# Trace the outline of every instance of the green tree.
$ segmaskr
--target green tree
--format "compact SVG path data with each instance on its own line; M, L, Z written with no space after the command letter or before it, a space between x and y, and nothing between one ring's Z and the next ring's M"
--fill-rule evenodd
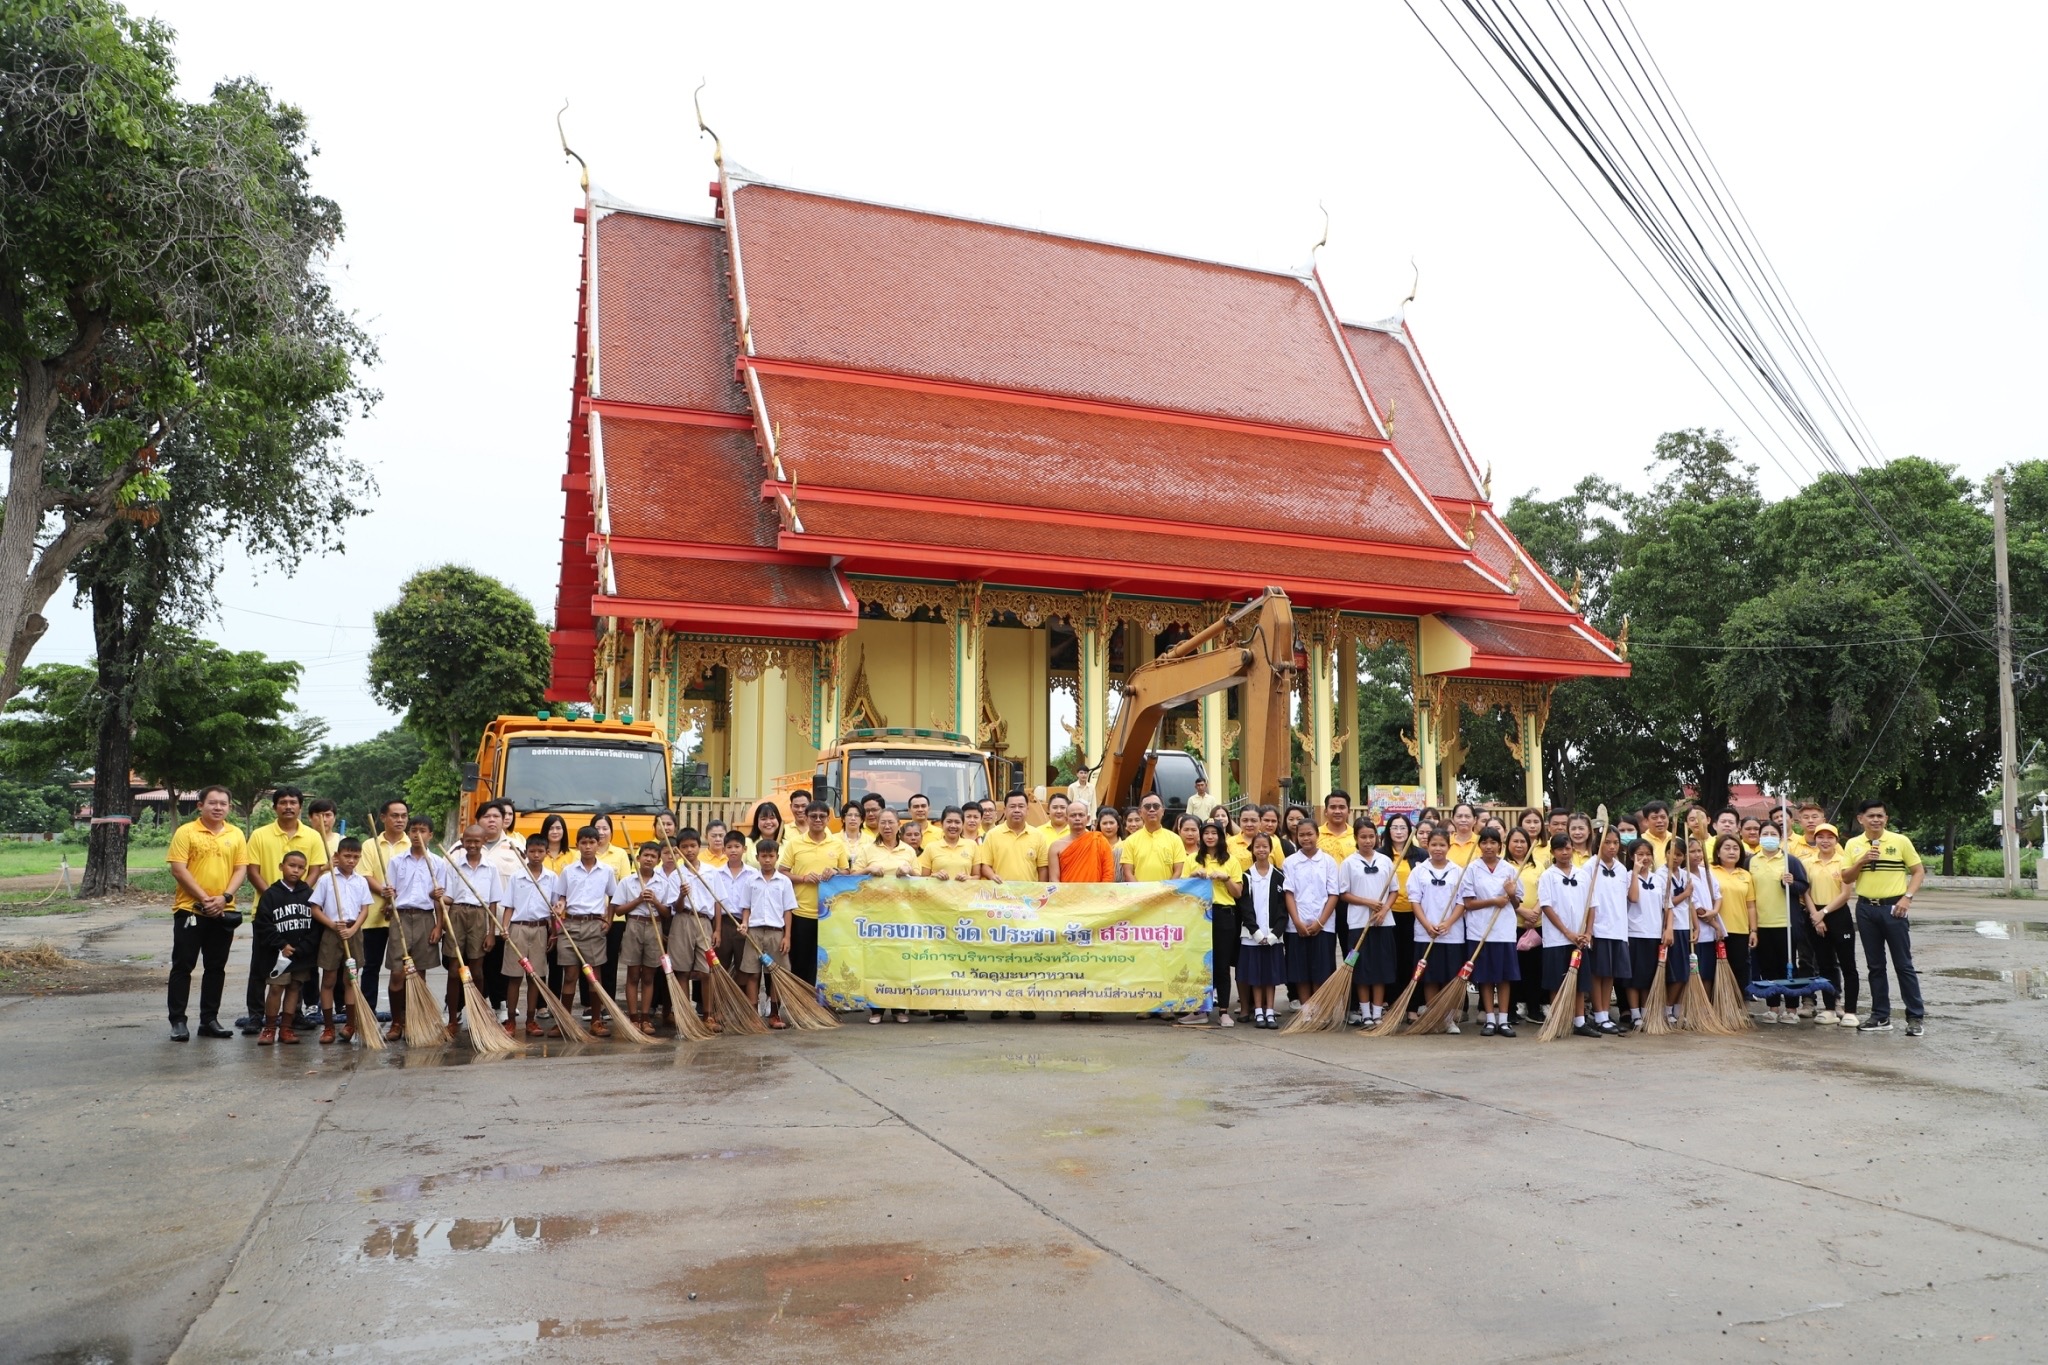
M24 669L21 688L0 714L0 770L24 782L39 782L58 769L83 771L91 766L98 721L96 681L93 668L62 664L40 664Z
M135 769L172 792L214 783L227 787L245 814L268 786L296 779L304 769L307 755L325 734L325 723L299 713L287 700L302 671L296 662L273 660L256 651L232 651L177 630L175 648L167 648L151 674L145 704L137 707L134 747Z
M407 780L420 769L427 754L416 735L401 727L395 727L356 744L324 748L307 769L302 783L310 794L334 800L340 816L356 829L388 800L406 795Z
M28 654L48 626L41 613L81 554L104 541L124 514L142 511L182 482L161 459L194 431L226 461L230 485L259 448L299 417L319 423L367 397L350 380L350 363L368 358L368 345L335 308L319 273L341 230L335 206L307 190L304 119L252 81L229 82L196 104L176 97L170 30L104 0L11 5L0 13L0 368L6 372L10 471L0 543L0 701L12 696ZM303 538L305 529L279 524L243 528L258 549Z
M485 726L500 713L531 712L541 704L551 658L549 640L530 603L492 578L453 564L423 571L404 584L398 602L374 615L376 642L371 653L369 679L373 696L404 716L404 724L425 744L428 753L415 777L420 795L439 803L453 789L459 765L470 758Z

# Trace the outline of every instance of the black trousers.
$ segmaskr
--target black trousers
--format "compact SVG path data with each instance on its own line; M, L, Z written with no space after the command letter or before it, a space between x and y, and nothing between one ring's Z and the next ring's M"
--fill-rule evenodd
M245 1013L261 1020L264 1015L269 973L274 966L278 955L277 946L252 943L250 966L246 990L246 1006Z
M1758 980L1784 980L1789 973L1790 959L1790 943L1787 929L1782 927L1760 927L1758 944L1754 957ZM1779 993L1767 997L1766 1004L1776 1010L1792 1003L1792 998Z
M1519 980L1511 986L1511 1004L1521 1006L1532 1017L1546 1008L1549 997L1543 990L1542 946L1529 949L1518 949Z
M606 992L617 998L618 963L622 954L622 947L626 926L623 918L610 923L607 930L607 960L596 969Z
M818 920L794 914L790 920L791 947L789 955L791 971L801 979L815 987L817 968Z
M1816 972L1835 982L1836 992L1826 996L1826 1004L1832 1009L1838 1003L1848 1013L1856 1013L1860 988L1856 967L1854 914L1847 905L1826 915L1823 931L1812 936Z
M173 1023L186 1021L191 977L194 968L203 961L200 1004L201 1021L216 1020L224 993L226 967L235 931L234 924L223 923L220 917L206 917L183 911L174 914L172 960L167 989L168 1018ZM261 1014L261 999L256 1010Z
M361 932L358 962L359 980L364 997L374 1014L378 1001L378 987L390 933L389 928L366 928ZM358 1028L367 1028L374 1024L374 1019L355 1022Z
M482 960L471 964L473 972L477 975L488 1000L501 1012L506 1002L507 979L503 971L503 952L496 945L484 954Z
M1747 931L1730 934L1726 941L1728 953L1727 966L1732 970L1738 993L1747 999L1747 985L1753 978ZM1759 941L1763 938L1760 932Z
M1894 900L1874 900L1858 898L1856 920L1869 973L1871 992L1871 1019L1888 1020L1892 1012L1886 959L1889 952L1892 968L1896 970L1908 1020L1918 1020L1924 1016L1925 1009L1912 956L1909 918L1893 914Z

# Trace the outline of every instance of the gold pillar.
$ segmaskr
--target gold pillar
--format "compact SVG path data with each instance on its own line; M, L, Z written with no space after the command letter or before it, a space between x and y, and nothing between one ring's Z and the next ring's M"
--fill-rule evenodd
M1438 769L1435 804L1448 807L1458 799L1458 782L1467 748L1461 737L1461 706L1454 696L1444 695L1436 706Z
M632 712L636 720L644 721L651 718L653 708L649 705L648 690L649 677L647 660L648 626L647 621L635 619L632 629Z
M1418 676L1414 683L1415 756L1418 762L1418 783L1423 789L1425 806L1434 807L1440 804L1438 787L1439 763L1437 710L1442 704L1442 687L1440 682L1433 683L1427 676Z
M837 745L841 728L844 703L844 665L846 641L842 639L821 642L818 647L818 663L815 675L818 694L816 702L816 722L817 747L821 752Z
M957 583L957 595L949 615L952 621L953 677L954 684L950 728L967 737L970 743L979 743L981 662L983 619L981 604L982 583L977 582Z
M787 767L787 680L780 670L765 668L752 680L734 680L728 732L729 764L732 777L731 796L763 799Z
M1115 625L1108 615L1110 596L1107 592L1084 592L1082 609L1076 619L1078 681L1077 720L1079 750L1084 762L1095 768L1103 762L1108 724L1108 673L1110 637Z
M600 691L597 700L599 713L607 719L615 717L617 709L617 643L618 619L610 616L606 621L606 630L602 652L603 666Z
M1349 794L1354 813L1363 806L1360 751L1358 681L1359 665L1358 648L1355 638L1346 637L1337 648L1337 715L1345 736L1341 748L1339 785Z
M1335 613L1327 609L1313 609L1305 613L1308 630L1308 676L1305 693L1306 721L1310 741L1307 762L1309 769L1305 786L1308 803L1319 807L1331 789L1330 772L1334 747L1332 653L1332 637Z
M1229 801L1232 796L1226 749L1225 732L1228 690L1205 695L1199 702L1203 760L1208 777L1211 796L1220 801ZM1203 603L1204 623L1214 623L1228 611L1229 604L1217 600ZM1203 646L1204 652L1218 647L1220 639Z

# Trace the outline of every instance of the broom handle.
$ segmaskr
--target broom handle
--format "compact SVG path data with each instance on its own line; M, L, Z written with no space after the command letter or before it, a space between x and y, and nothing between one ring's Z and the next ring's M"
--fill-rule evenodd
M694 867L688 870L711 896L720 911L730 918L737 929L744 934L746 926L737 914L729 908Z

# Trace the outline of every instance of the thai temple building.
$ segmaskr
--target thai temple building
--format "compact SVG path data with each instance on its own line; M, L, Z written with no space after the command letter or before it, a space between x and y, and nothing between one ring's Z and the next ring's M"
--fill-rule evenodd
M706 217L669 216L590 199L586 204L550 697L657 722L673 737L700 729L715 794L764 794L853 726L955 730L1016 760L1033 783L1070 744L1098 762L1121 676L1272 584L1290 595L1301 680L1297 719L1309 797L1367 782L1421 783L1433 804L1456 792L1462 711L1503 710L1532 802L1541 799L1541 738L1552 688L1561 678L1626 675L1625 649L1596 632L1508 532L1406 325L1345 322L1317 276L1236 266L784 187L722 169ZM1390 652L1413 684L1412 771L1359 773L1357 678ZM1233 692L1169 715L1158 742L1203 754L1219 794L1232 795Z

